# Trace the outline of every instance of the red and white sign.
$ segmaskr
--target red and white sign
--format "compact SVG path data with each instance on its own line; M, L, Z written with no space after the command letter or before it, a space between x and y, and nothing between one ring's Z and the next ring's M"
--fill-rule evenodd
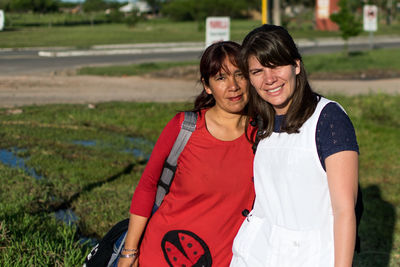
M230 18L228 17L207 17L206 22L206 47L207 47L212 44L219 41L226 41L230 40Z
M363 9L363 27L364 31L369 31L374 32L372 31L377 31L377 23L378 9L376 5L365 5Z

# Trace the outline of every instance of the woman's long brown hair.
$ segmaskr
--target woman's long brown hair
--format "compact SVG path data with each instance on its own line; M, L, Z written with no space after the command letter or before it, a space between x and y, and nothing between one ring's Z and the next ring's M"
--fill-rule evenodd
M243 40L239 66L246 78L249 79L249 72L248 61L249 57L254 56L263 66L271 68L275 67L289 65L296 66L299 61L300 72L296 77L296 84L294 92L291 99L292 100L280 131L290 133L298 133L300 128L303 124L313 113L318 101L318 95L312 91L308 81L306 71L300 54L291 36L284 27L266 24L251 31ZM272 134L274 127L275 110L271 105L260 97L253 86L249 82L249 106L248 110L249 116L254 118L258 116L262 120L263 128L258 137L262 138L268 137Z

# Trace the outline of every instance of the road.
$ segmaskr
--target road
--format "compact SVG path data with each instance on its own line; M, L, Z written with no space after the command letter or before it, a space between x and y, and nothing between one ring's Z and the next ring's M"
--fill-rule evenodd
M138 48L138 46L97 47L90 50L60 49L26 50L16 51L4 49L0 51L0 108L9 108L11 113L20 112L18 108L27 105L38 105L56 103L83 103L92 104L110 101L150 101L154 102L193 101L194 97L202 90L200 84L195 82L195 78L183 79L152 77L116 77L82 76L68 75L68 70L74 69L81 66L115 64L125 64L160 61L182 61L198 59L204 47L191 44L190 47L167 47L159 48ZM383 80L333 80L311 81L312 88L321 94L336 93L351 95L378 92L393 94L400 94L400 79L385 79ZM316 53L325 53L342 49L343 44L338 40L323 41L319 40L310 41L304 39L298 44L303 54ZM381 47L400 47L400 38L383 41L374 45ZM362 39L358 43L354 42L350 45L351 50L368 49L369 44Z
M149 62L172 61L186 61L199 59L204 47L204 43L168 43L166 44L144 44L128 45L96 46L91 49L85 50L78 50L71 48L57 48L29 49L16 51L12 49L4 49L0 50L0 75L10 75L33 74L41 72L47 73L64 71L70 69L75 69L83 66L104 65L120 65ZM310 54L334 52L342 50L344 45L342 40L337 38L325 38L323 39L309 40L303 39L296 41L302 54ZM374 41L374 48L395 47L400 47L400 37L377 37ZM349 46L350 50L365 50L370 48L369 39L364 37L350 39Z
M127 54L115 55L82 56L64 57L42 57L38 55L38 51L31 50L29 51L24 51L0 52L0 75L11 75L32 74L45 72L46 73L59 72L71 69L74 69L85 66L115 65L136 64L148 62L177 61L184 61L195 60L199 58L200 52L163 53L147 54L139 54L131 55Z

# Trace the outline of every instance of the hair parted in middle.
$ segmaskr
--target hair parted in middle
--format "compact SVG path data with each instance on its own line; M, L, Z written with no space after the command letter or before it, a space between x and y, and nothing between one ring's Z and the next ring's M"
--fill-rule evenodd
M244 38L240 55L239 66L242 71L244 76L249 80L249 70L248 59L253 56L265 67L272 68L280 66L291 65L296 66L299 61L300 72L296 77L296 85L294 90L289 108L282 126L281 131L289 133L297 133L305 121L313 114L319 98L317 94L313 92L309 84L307 76L301 56L292 38L286 29L280 26L265 24L252 31ZM263 122L264 128L260 137L263 138L268 137L273 132L274 124L275 111L271 104L262 99L258 94L253 86L249 82L249 106L248 111L250 117L260 116Z

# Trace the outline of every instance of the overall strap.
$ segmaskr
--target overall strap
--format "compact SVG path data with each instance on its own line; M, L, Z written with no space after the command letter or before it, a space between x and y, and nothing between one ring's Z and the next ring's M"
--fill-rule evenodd
M177 138L171 150L169 155L164 163L163 170L158 184L153 213L156 211L161 204L165 195L168 194L170 186L172 182L176 169L178 157L183 150L189 139L196 127L197 117L197 113L193 112L184 112L184 121L182 122L181 129Z

